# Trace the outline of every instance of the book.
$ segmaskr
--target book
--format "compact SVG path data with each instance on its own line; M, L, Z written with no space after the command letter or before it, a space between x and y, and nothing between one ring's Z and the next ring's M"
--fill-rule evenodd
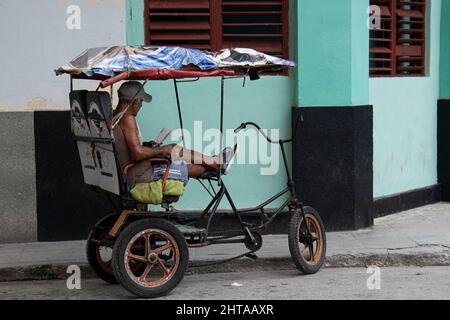
M167 138L171 133L171 131L169 129L165 128L161 130L161 131L154 141L158 144L161 145Z

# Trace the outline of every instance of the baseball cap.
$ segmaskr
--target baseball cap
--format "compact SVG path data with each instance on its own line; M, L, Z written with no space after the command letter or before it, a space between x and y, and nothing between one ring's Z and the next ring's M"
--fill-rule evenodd
M137 81L130 81L125 83L118 89L119 98L130 101L137 99L141 99L146 102L149 103L153 100L153 97L145 92L143 87L141 83Z

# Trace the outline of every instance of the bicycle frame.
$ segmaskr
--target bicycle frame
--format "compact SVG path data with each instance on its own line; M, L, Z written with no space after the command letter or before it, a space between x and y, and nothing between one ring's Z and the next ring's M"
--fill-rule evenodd
M252 208L242 209L237 209L231 196L222 179L208 179L211 186L211 181L216 181L220 184L220 189L214 196L210 193L212 200L205 209L200 217L195 224L196 227L200 227L200 225L205 218L208 218L206 225L206 235L204 245L219 244L242 242L241 240L226 240L228 239L243 235L248 235L252 239L251 233L255 231L260 231L267 228L287 207L291 213L294 210L300 210L304 216L303 206L296 197L295 186L289 167L284 145L293 141L292 139L286 140L272 141L261 129L257 124L250 122L242 124L239 128L235 130L236 133L250 125L256 127L269 143L275 144L279 144L282 152L283 162L286 170L287 180L287 187L283 190L258 206ZM209 240L211 223L224 197L226 198L239 222L242 230L222 233L220 237L213 237ZM288 198L281 206L276 209L274 214L269 218L264 210L267 206L287 194L289 194ZM262 221L260 225L251 225L243 220L242 215L243 213L259 212ZM203 183L201 184L207 189Z

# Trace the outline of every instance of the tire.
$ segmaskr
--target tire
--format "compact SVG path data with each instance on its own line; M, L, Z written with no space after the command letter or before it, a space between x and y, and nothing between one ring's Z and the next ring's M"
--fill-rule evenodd
M312 249L308 244L308 240L305 234L307 234L306 225L304 222L303 216L300 211L295 212L292 216L290 221L288 235L289 247L292 259L298 269L305 274L315 274L321 269L325 261L326 255L326 234L323 222L317 211L310 207L305 207L304 210L305 216L310 226L310 232L319 240L312 242Z
M150 219L137 221L131 224L121 233L114 246L112 262L112 266L115 277L122 286L131 293L142 298L155 298L163 296L172 291L183 279L188 266L189 258L189 252L187 244L183 235L175 226L167 221L159 219ZM145 265L144 271L133 271L130 266L132 262L137 261ZM150 277L154 277L158 280L151 280Z
M114 275L111 264L111 259L107 260L104 260L102 254L102 249L107 247L101 245L91 240L100 240L108 234L110 228L117 218L117 215L113 214L104 218L99 221L89 234L87 241L86 248L86 253L88 262L90 266L98 277L104 281L111 284L117 284L117 281ZM110 248L111 252L111 258L112 256L112 248Z

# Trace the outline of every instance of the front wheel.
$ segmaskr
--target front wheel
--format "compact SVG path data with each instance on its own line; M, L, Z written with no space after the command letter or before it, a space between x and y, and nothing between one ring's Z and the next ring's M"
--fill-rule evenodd
M120 284L130 292L139 297L144 298L155 298L165 295L171 291L180 283L183 278L188 265L189 255L187 244L183 235L174 225L164 220L155 219L137 221L131 224L121 233L114 246L112 261L112 265L115 277ZM132 265L136 263L145 266L139 270L135 270Z
M324 225L317 211L310 207L304 207L305 218L300 211L297 211L292 215L289 226L289 231L288 236L290 252L294 263L300 271L306 274L313 274L318 272L324 264L326 255L326 235Z

